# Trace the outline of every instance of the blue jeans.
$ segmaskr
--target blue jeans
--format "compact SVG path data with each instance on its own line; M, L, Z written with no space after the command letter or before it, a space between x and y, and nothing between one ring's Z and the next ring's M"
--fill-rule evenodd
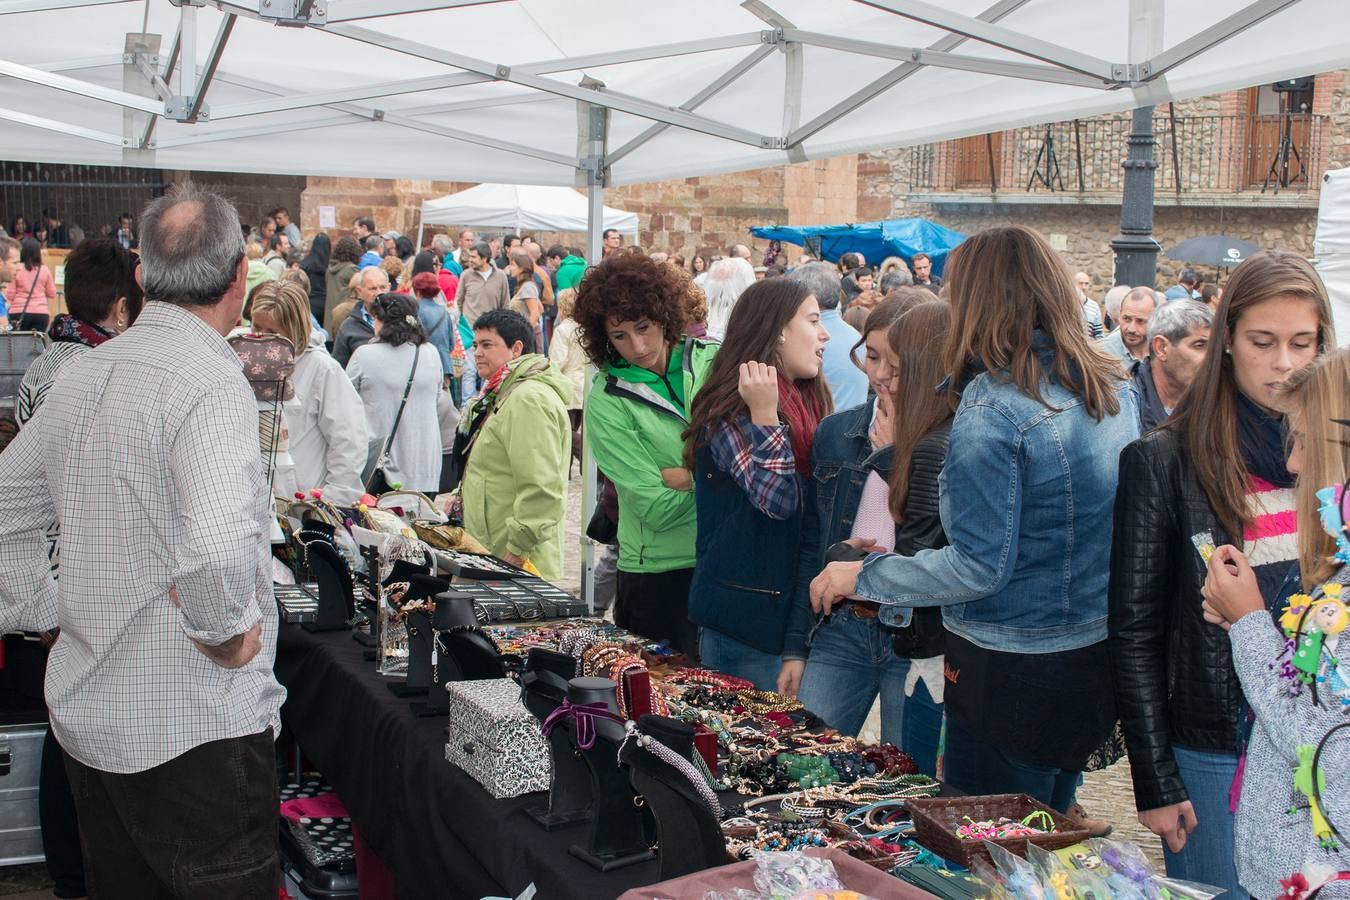
M1234 815L1229 811L1229 791L1236 773L1238 759L1235 755L1205 752L1173 746L1173 754L1196 817L1197 829L1187 836L1186 844L1180 853L1172 853L1163 842L1166 871L1169 877L1204 883L1225 889L1229 893L1219 894L1220 898L1246 897L1248 893L1240 887L1235 865Z
M734 639L711 628L701 628L699 645L702 666L724 673L749 680L759 689L771 691L776 690L777 682L782 663L781 655L766 653Z
M881 739L907 751L925 774L934 775L943 708L933 702L922 681L917 683L911 696L906 697L905 686L912 662L894 654L890 632L875 618L859 618L847 607L836 611L815 633L798 697L807 708L845 735L856 736L863 726L877 696L881 697Z
M962 792L973 795L1012 793L1026 794L1061 812L1065 812L1075 803L1079 772L1020 761L974 736L954 718L948 717L946 724L946 741L944 753L944 780Z

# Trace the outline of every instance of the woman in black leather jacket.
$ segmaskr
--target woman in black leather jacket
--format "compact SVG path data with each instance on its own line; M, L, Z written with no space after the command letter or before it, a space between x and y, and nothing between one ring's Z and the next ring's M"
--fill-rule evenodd
M1257 255L1235 269L1214 322L1208 354L1194 383L1169 420L1122 451L1115 511L1109 594L1110 640L1118 709L1126 737L1140 822L1164 839L1167 874L1240 892L1233 860L1233 820L1228 800L1239 770L1240 737L1247 714L1224 632L1203 620L1200 591L1207 573L1200 547L1235 543L1251 557L1267 604L1274 605L1298 587L1292 478L1285 469L1282 419L1274 410L1274 387L1334 342L1326 290L1308 262L1290 253L1274 252Z
M925 290L910 288L917 296L887 299L868 315L863 334L867 354L865 367L876 399L825 418L817 431L812 454L819 520L817 559L824 566L826 548L842 540L908 555L946 543L938 512L938 476L945 460L952 410L930 387L941 380L941 350L950 326L950 308ZM877 604L853 600L817 622L798 696L806 706L844 734L857 735L876 699L881 696L881 740L904 747L924 774L934 774L941 724L943 634L939 609L918 610L907 628L893 629L880 623ZM898 479L892 461L903 460L906 476Z

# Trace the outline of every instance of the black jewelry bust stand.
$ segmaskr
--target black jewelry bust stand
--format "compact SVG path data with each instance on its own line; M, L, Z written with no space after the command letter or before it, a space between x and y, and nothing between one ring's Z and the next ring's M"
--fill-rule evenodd
M436 609L431 619L433 638L433 661L430 687L425 702L415 700L409 705L415 716L422 717L448 716L449 708L446 685L453 681L476 680L501 678L504 674L500 655L490 638L481 631L475 618L472 598L452 590L443 589L436 596Z
M494 642L482 629L476 617L473 597L450 588L437 595L437 611L440 615L438 629L444 657L448 657L458 675L457 680L495 679L504 677L503 661Z
M548 832L579 824L590 819L592 796L589 770L574 745L575 736L572 719L564 719L556 724L547 737L550 750L550 789L547 803L526 807L525 812ZM521 676L523 704L542 724L568 695L568 682L575 673L576 661L571 655L533 647L529 652Z
M571 845L569 853L601 871L607 872L652 859L655 829L650 811L638 801L627 775L618 765L617 752L626 732L624 723L610 719L594 718L595 740L589 749L577 748L589 770L593 802L589 846ZM573 704L603 703L613 714L618 715L615 682L600 678L575 678L569 682L568 699ZM573 734L577 731L574 719Z
M655 820L659 863L659 882L724 864L729 861L723 834L716 816L690 780L690 776L645 748L635 739L629 739L619 752L619 760L628 770L633 787L645 801ZM637 727L648 739L657 741L691 764L694 751L693 729L685 723L667 717L645 715Z
M387 685L388 689L397 696L404 697L426 694L431 685L433 645L435 637L430 612L423 610L408 612L405 622L409 652L406 679L400 682L392 682ZM408 579L409 587L402 601L404 605L421 600L430 601L448 587L448 581L425 574L411 574Z
M315 540L307 544L305 550L308 566L318 585L318 613L315 621L302 623L301 627L308 632L322 632L348 629L355 614L355 594L351 570L346 560L333 544L323 540Z

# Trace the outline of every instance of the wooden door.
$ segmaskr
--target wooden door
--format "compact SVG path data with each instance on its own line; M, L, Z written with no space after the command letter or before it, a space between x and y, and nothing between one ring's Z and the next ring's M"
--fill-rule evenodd
M1003 136L1001 132L958 139L950 143L954 157L954 186L958 188L982 187L991 190L995 188L1001 167Z
M1285 111L1289 112L1287 120L1291 147L1287 155L1287 177L1289 186L1306 183L1311 162L1311 117L1312 91L1275 92L1270 85L1248 89L1247 184L1260 185L1265 183L1273 162L1277 163L1275 175L1270 178L1269 187L1275 188L1284 169L1280 160L1281 140L1286 124Z

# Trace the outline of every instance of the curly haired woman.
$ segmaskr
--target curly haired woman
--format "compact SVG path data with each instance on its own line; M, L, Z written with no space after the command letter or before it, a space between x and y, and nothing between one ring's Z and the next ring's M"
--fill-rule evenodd
M615 622L622 627L654 640L669 640L673 648L695 656L697 652L697 629L688 620L688 595L695 563L695 504L691 472L684 466L682 433L688 424L691 403L709 371L718 345L688 337L684 332L692 285L688 274L638 254L613 254L581 280L573 313L584 352L598 370L585 410L585 430L599 468L616 486L619 503L619 554Z

